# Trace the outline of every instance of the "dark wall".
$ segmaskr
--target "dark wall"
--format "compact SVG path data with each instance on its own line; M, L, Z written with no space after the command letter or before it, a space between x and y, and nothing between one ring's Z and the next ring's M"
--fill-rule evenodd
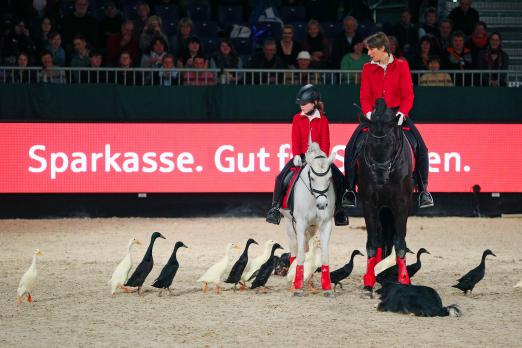
M117 121L228 122L289 122L292 116L297 110L294 100L299 86L238 86L222 85L207 87L131 87L108 85L0 85L0 119L6 120L41 121L47 120L64 121ZM463 122L522 122L522 110L516 103L522 100L522 89L512 88L428 88L416 87L415 92L415 104L410 116L417 122L436 122L440 123ZM359 89L355 86L320 86L329 119L333 122L356 122L357 116L353 103L359 103Z

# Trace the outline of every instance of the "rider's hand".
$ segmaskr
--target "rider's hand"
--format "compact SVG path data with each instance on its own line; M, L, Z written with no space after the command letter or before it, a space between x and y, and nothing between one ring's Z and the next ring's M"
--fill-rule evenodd
M404 119L405 115L401 112L397 112L396 117L397 115L398 119L397 125L400 126L403 124Z
M365 114L367 115L365 115L368 120L371 120L371 116L372 112L370 111Z
M296 155L295 157L294 155L293 162L294 166L299 167L301 167L303 163L300 155Z

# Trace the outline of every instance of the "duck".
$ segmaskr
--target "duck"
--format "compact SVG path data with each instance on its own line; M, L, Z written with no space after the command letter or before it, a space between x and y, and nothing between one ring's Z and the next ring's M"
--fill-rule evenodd
M241 281L244 283L248 282L252 277L269 258L271 253L272 246L277 243L272 240L267 240L263 245L263 250L262 254L253 259L248 261L247 265L241 277Z
M444 316L459 317L462 315L458 305L454 304L444 307L441 299L436 290L430 287L419 285L407 285L394 282L385 281L382 287L376 291L380 296L380 301L377 307L378 311L407 314L424 317Z
M303 275L303 280L306 284L308 282L309 288L311 292L317 292L313 287L309 281L314 272L321 266L321 253L316 251L320 246L320 240L318 236L314 236L314 237L310 239L308 244L309 250L305 255L305 259L303 264L304 268ZM293 262L290 266L287 275L287 281L292 283L290 290L294 289L293 288L293 282L295 277L296 269L297 262Z
M179 267L179 263L177 259L177 253L178 249L182 247L185 248L189 248L182 242L178 241L175 245L174 249L166 265L164 266L159 275L152 285L153 287L161 289L158 295L160 298L164 289L166 289L171 296L172 294L170 287Z
M124 286L128 278L129 273L133 265L131 256L131 252L133 245L141 245L140 241L134 238L131 238L128 243L127 248L127 254L120 262L115 269L110 280L109 279L108 283L111 287L111 295L114 295L117 289L121 289L125 291L129 291Z
M232 249L240 249L238 245L233 243L227 243L226 248L225 256L216 263L209 268L197 281L198 282L204 283L202 291L207 294L208 288L208 284L211 283L215 284L215 291L219 294L221 289L219 285L222 277L229 265L230 261L230 253Z
M261 287L264 289L265 293L267 289L266 284L269 278L274 270L275 266L275 251L278 249L283 249L279 243L273 243L268 259L265 263L262 264L258 271L256 276L251 285L251 289L255 289Z
M225 283L234 284L233 288L235 292L238 282L241 285L240 290L246 289L245 283L241 282L241 277L247 265L248 261L248 250L251 244L258 244L253 238L249 238L246 244L243 252L233 266L229 274L229 275L225 281Z
M471 270L459 279L457 284L452 286L453 287L459 289L464 292L466 296L468 292L472 293L473 289L478 282L484 278L485 272L485 260L488 255L496 256L490 249L486 249L482 254L481 263L475 268Z
M398 280L398 274L397 265L393 265L393 266L385 270L377 275L376 278L377 282L381 284L385 281L389 281L392 282ZM407 269L411 284L411 278L419 271L422 265L420 257L423 253L432 254L424 248L420 248L417 253L417 257L416 262L407 266Z
M283 253L280 257L275 256L276 259L275 264L275 269L274 271L275 275L282 276L286 276L289 268L290 266L290 254L288 251L287 253Z
M30 266L24 274L21 279L17 291L17 305L21 304L25 296L27 299L28 303L32 304L33 301L31 293L35 287L38 273L37 274L36 261L37 257L44 255L40 249L34 249L33 255L32 262Z
M354 262L354 257L358 255L365 256L360 251L356 249L352 253L350 257L349 262L340 268L330 273L330 280L334 285L334 291L337 285L339 285L342 289L342 285L341 280L345 279L352 273L353 269Z
M151 235L151 239L147 250L142 260L138 265L131 276L125 284L125 286L134 287L138 287L138 293L141 297L143 294L143 284L146 278L152 270L154 262L153 261L153 256L152 252L155 241L158 238L166 239L160 232L155 232Z

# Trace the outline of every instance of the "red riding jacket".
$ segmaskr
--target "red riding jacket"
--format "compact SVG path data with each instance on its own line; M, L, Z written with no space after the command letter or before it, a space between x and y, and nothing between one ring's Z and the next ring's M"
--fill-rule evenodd
M311 137L311 141L319 144L321 150L328 155L330 147L329 123L325 115L321 112L319 117L314 117L310 122L308 117L299 113L293 116L292 131L292 152L294 156L306 153L309 143L310 135Z
M369 112L373 111L376 99L384 97L386 104L389 108L399 107L398 112L402 112L407 117L413 105L414 96L411 76L407 61L400 59L394 57L393 61L387 65L386 72L382 67L377 64L369 62L363 65L360 93L360 101L364 116Z

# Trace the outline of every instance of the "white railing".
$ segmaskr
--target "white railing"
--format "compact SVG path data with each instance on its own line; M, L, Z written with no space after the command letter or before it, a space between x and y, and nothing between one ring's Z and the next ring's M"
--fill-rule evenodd
M117 68L82 68L60 67L45 69L38 67L19 68L15 67L0 67L0 84L39 84L44 83L67 84L115 84L131 86L206 86L219 84L236 85L303 85L309 83L324 85L360 85L361 72L356 70L295 70L237 69L182 69L136 68L127 69ZM415 70L411 72L414 85L430 87L441 86L449 87L454 86L477 87L519 87L522 83L522 71L518 70L443 70L435 72L423 70Z

